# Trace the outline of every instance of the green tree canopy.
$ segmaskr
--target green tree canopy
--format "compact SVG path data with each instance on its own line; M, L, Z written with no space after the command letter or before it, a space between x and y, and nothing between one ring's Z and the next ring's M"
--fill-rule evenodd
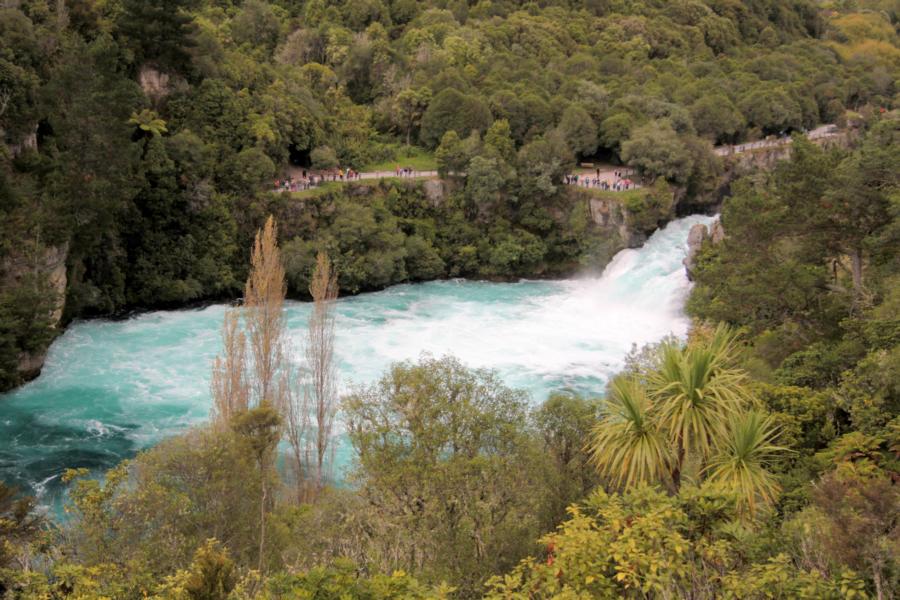
M417 363L397 363L381 381L346 398L350 440L360 460L352 478L380 517L383 541L391 547L392 568L411 568L427 563L430 578L451 577L473 592L483 577L519 554L536 528L533 508L542 501L537 491L540 455L528 437L525 395L503 386L492 372L467 369L453 358L436 359L425 357Z
M420 137L421 141L427 146L434 147L440 142L444 134L449 131L454 131L462 137L473 131L484 133L490 125L492 120L491 112L485 103L476 97L470 96L452 88L448 88L437 94L431 101L422 118Z

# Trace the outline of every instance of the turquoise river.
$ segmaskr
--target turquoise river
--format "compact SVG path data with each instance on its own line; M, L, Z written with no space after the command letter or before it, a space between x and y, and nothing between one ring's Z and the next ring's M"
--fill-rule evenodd
M689 286L683 266L688 229L697 222L711 222L709 217L694 216L675 221L653 235L641 249L621 251L600 276L556 281L523 281L516 283L446 281L399 286L338 301L336 349L343 386L373 382L391 362L416 358L423 353L455 355L470 366L496 369L508 385L528 390L536 404L558 389L599 396L608 377L619 369L630 347L658 340L668 334L685 335L688 323L682 309ZM0 398L0 478L50 502L58 499L61 473L67 467L107 468L164 438L207 420L210 406L209 377L211 362L220 347L220 328L225 306L215 305L200 309L144 313L123 321L95 320L75 323L52 345L41 377ZM309 305L288 302L289 331L298 343L304 334ZM338 463L347 464L350 454L345 442L338 440Z

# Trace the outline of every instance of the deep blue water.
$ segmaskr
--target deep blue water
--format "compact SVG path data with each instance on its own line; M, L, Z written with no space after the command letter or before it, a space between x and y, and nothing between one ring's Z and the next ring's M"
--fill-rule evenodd
M668 334L685 335L688 324L682 309L689 286L682 264L688 230L694 223L711 221L706 217L689 217L674 222L654 235L642 249L621 251L600 277L568 280L507 283L448 281L396 286L386 290L338 301L336 349L343 385L373 382L391 362L416 358L422 353L455 355L469 366L496 368L508 386L527 389L536 403L553 391L566 389L599 396L608 377L619 369L630 346L652 342ZM51 347L44 371L38 379L0 398L0 478L47 499L57 497L60 473L67 467L107 468L162 439L206 420L210 409L209 378L211 362L221 346L220 329L225 307L220 305L200 309L146 313L124 321L96 320L74 324ZM287 303L289 329L298 342L303 336L309 306L303 303ZM345 443L338 450L338 463L346 463L351 457Z

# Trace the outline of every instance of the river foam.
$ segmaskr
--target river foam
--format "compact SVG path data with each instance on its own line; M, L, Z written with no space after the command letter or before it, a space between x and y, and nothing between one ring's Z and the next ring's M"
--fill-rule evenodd
M557 389L599 396L608 377L621 368L624 357L633 344L642 345L672 334L683 336L689 325L682 308L689 286L683 267L688 229L697 222L709 223L710 217L693 216L675 221L653 235L642 248L619 252L600 277L552 281L523 281L516 283L446 281L396 286L383 291L338 301L336 349L343 386L373 382L391 362L416 358L422 353L455 355L468 365L496 369L508 385L528 390L537 403ZM64 467L106 468L165 437L204 421L210 412L209 377L211 362L221 344L219 332L225 307L218 305L196 310L151 312L123 321L91 321L74 324L52 345L41 377L0 399L0 478L35 493L52 492ZM304 302L288 302L288 324L294 341L302 340L309 307Z

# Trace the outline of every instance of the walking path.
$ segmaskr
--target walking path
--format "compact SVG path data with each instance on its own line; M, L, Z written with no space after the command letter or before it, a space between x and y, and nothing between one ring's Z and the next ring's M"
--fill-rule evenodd
M427 179L437 178L438 174L436 170L422 171L410 170L407 174L399 175L394 171L383 171L359 173L357 179L371 179L394 178L429 178Z
M717 146L713 151L718 155L723 156L737 154L761 148L769 148L790 145L793 140L788 136L778 138L769 140L764 140L734 145ZM838 136L837 127L831 124L827 124L807 132L806 137L811 140L814 140Z
M414 179L435 179L439 176L436 170L418 171L406 168L400 172L394 171L357 172L352 170L337 170L322 172L316 172L294 167L289 170L289 177L276 181L274 192L285 192L302 191L316 188L324 184L335 183L346 183L363 180L377 180L389 178Z
M276 182L275 192L308 190L323 184L335 182L339 183L363 180L375 180L388 178L419 179L434 179L438 177L437 170L419 171L408 169L393 171L356 172L352 170L335 170L323 173L314 173L298 168L292 168L287 179ZM601 164L593 164L581 167L565 177L565 184L617 192L641 188L640 184L631 178L636 174L632 168ZM713 151L720 156L729 156L763 148L771 148L789 145L793 142L789 136L770 139L733 145L716 146ZM810 140L816 140L838 136L837 127L831 124L826 124L805 133Z

